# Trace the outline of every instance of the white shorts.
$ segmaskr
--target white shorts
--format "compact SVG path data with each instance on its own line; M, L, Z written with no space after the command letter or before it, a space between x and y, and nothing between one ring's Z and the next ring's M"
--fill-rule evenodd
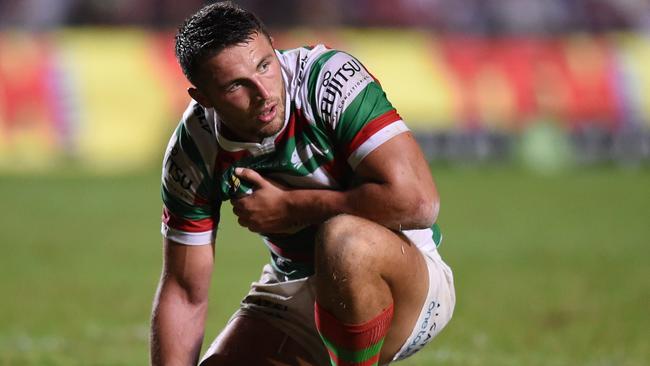
M259 281L252 283L250 293L242 300L240 309L232 316L231 320L239 316L247 316L261 318L283 331L312 355L317 364L325 366L330 364L329 357L315 326L314 313L315 291L312 277L286 281L282 281L271 266L266 264ZM418 319L411 334L393 359L395 361L403 359L415 353L432 340L447 324L451 319L455 304L455 294L452 271L443 261L435 248L424 253L429 273L429 290ZM204 355L204 359L213 354L217 339Z

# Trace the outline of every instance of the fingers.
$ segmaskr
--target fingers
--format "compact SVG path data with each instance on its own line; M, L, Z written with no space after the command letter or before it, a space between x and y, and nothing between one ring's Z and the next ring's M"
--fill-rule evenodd
M255 171L251 169L239 167L235 169L235 175L241 179L243 179L251 183L260 188L268 184L268 181Z
M250 231L256 233L260 233L261 231L259 227L260 226L255 225L252 221L244 217L238 217L237 221L239 225L243 227L248 229Z
M239 225L248 229L251 231L255 232L251 218L251 212L247 209L244 201L248 198L246 197L238 199L231 199L232 211L236 215Z
M239 199L233 199L232 201L231 199L232 209L233 213L238 217L242 215L243 211L243 206L241 202L239 202Z
M248 221L246 212L242 202L239 201L242 199L233 199L232 201L231 199L232 209L233 213L235 214L238 220L238 222L241 226L246 227L248 226Z
M243 218L242 217L238 217L238 224L243 227L248 228L249 228L249 222Z

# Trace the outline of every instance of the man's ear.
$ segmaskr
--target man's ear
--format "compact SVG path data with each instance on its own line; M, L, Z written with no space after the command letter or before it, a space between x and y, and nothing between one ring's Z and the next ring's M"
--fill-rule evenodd
M198 102L199 104L205 108L211 108L213 107L209 101L209 99L200 91L196 88L195 87L191 87L187 89L187 91L191 98Z

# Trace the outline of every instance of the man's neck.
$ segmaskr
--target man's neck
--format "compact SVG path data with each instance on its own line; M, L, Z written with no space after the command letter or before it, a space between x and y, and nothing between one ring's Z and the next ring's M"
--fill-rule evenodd
M249 138L243 137L237 134L228 127L223 121L219 121L218 130L221 135L225 138L229 140L234 142L245 143L261 143L263 139L255 139L251 137Z

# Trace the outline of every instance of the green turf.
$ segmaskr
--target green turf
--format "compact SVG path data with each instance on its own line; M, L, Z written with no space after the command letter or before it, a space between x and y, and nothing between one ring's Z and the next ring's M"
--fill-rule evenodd
M442 199L441 223L445 238L440 252L455 271L458 302L454 319L437 340L401 366L456 365L650 365L650 172L610 168L566 173L556 177L536 177L511 168L460 169L434 168ZM138 365L147 364L148 317L160 267L159 204L158 179L155 172L136 176L116 177L93 177L75 172L38 177L0 176L0 292L0 365ZM225 206L206 338L216 334L258 273L267 256L258 238L239 229Z

